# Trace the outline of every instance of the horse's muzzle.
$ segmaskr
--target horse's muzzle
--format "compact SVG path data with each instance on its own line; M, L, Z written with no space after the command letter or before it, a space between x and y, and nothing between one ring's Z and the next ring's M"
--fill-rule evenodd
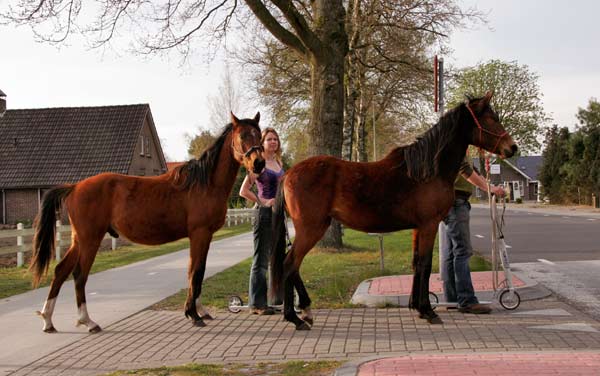
M511 149L504 149L504 154L505 158L509 158L513 156L518 150L518 146L517 145L513 143L510 148Z

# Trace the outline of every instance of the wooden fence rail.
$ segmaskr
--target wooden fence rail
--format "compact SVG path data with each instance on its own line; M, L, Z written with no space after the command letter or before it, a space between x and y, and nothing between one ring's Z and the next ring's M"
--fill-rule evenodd
M0 230L0 239L16 238L16 245L0 247L0 255L17 254L17 266L23 266L24 262L24 254L31 250L32 244L24 242L24 238L34 234L34 229L31 228L25 229L22 223L19 223L16 230ZM57 220L56 229L56 259L60 260L63 251L66 251L70 245L71 233L71 227L68 225L63 225ZM254 220L255 209L228 209L225 226L228 227L250 222ZM111 247L114 251L117 247L117 239L106 234L104 239L111 239Z

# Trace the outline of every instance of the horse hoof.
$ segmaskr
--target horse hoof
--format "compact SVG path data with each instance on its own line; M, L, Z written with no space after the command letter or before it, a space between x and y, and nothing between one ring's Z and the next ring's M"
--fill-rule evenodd
M206 325L202 319L198 320L195 320L193 323L194 326L197 327L205 327Z
M427 320L428 323L433 324L443 324L443 322L441 319L435 312L431 311L432 312L424 313L419 313L419 318Z
M98 333L102 331L101 327L97 325L89 329L88 330L89 333Z
M307 318L300 318L311 326L313 326L314 323L313 318L305 317Z
M311 327L307 323L303 321L302 323L296 324L296 330L300 331L303 330L311 330Z
M209 314L208 313L204 314L202 317L201 315L201 319L206 320L214 320L214 318Z
M42 330L46 333L57 333L57 330L52 326L50 327Z

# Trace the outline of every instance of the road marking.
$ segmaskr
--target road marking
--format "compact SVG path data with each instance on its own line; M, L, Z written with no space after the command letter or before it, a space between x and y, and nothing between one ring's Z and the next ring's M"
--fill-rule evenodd
M550 325L535 326L527 327L533 329L557 330L575 331L590 332L598 332L598 330L586 323L566 323L562 324Z
M532 215L534 213L528 212L527 213L528 215Z
M511 249L512 247L512 246L505 244L505 246L507 249Z
M570 219L570 217L566 216L561 217L565 219Z
M475 234L474 236L478 238L483 238L485 237L479 234Z
M549 217L550 215L549 214L545 214L544 217Z
M90 295L97 295L97 292L91 292Z
M551 265L556 265L555 263L545 259L538 259L539 262L545 263Z
M540 310L531 310L529 311L515 312L511 314L516 315L527 315L540 316L538 315L545 316L572 316L572 314L567 311L563 309L544 309Z
M149 273L146 274L151 276L154 275L155 275L158 273L156 272L151 272Z
M586 220L591 221L596 221L596 219L594 218L589 218Z

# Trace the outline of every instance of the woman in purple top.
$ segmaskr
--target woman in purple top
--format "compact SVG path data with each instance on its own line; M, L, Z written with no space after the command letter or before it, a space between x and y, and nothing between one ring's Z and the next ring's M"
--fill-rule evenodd
M274 203L278 184L284 172L281 160L281 148L278 133L272 128L265 128L262 133L263 158L267 161L265 168L258 176L250 171L244 180L240 189L239 195L258 204L257 216L254 223L254 253L250 276L249 291L249 306L252 313L262 315L274 315L274 309L267 304L267 284L268 258L271 250L272 232L272 207ZM255 183L258 189L258 196L250 190Z

